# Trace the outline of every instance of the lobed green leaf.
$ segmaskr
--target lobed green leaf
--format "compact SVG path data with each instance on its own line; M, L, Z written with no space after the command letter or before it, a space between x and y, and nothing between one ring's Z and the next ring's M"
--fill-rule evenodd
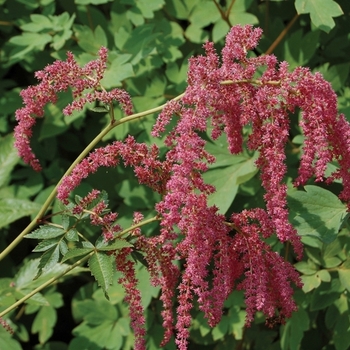
M289 195L288 202L291 212L291 222L301 236L310 236L319 238L323 243L329 243L335 240L340 228L347 216L347 210L345 205L340 201L336 195L329 191L316 186L309 185L304 187L306 191L297 191L293 192Z

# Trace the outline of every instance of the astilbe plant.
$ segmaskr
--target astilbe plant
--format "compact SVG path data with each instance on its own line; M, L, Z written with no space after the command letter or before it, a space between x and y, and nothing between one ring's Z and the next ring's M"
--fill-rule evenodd
M289 136L291 115L301 109L300 125L304 133L305 141L299 167L299 175L294 181L295 186L304 185L312 176L317 181L331 181L342 178L343 186L340 198L350 205L350 127L343 115L337 115L335 92L319 73L313 74L306 68L298 68L290 73L287 62L278 63L274 55L249 56L249 52L257 46L262 30L251 26L235 26L227 35L221 61L211 41L204 45L205 55L189 59L188 85L184 93L163 106L152 131L152 136L157 137L164 133L172 118L177 122L165 137L166 155L161 159L157 145L148 146L137 142L133 136L90 151L107 132L124 122L147 114L132 114L131 98L121 88L106 92L100 82L103 77L107 62L107 49L101 48L97 59L80 68L70 52L66 61L57 61L36 74L39 84L22 91L24 106L16 112L18 124L15 130L16 146L24 160L36 170L40 170L40 165L30 147L31 131L36 119L44 114L43 108L48 102L55 103L59 92L71 88L74 101L62 111L67 115L96 100L109 107L111 118L110 124L89 146L68 170L55 191L60 201L67 205L72 191L87 177L101 167L117 167L120 162L132 167L138 180L160 194L162 199L155 207L161 229L149 237L142 234L143 215L135 212L132 228L123 231L115 222L117 215L112 213L101 215L108 205L102 204L87 211L86 207L99 193L95 189L70 210L76 215L89 211L92 224L101 226L104 239L109 242L120 237L127 237L132 246L114 250L116 267L123 275L120 281L127 293L132 325L136 339L135 349L144 349L145 322L135 272L135 265L130 255L136 250L143 253L153 284L161 287L161 298L164 308L162 313L165 331L162 346L175 334L177 347L182 350L187 348L193 303L197 301L210 326L214 326L220 321L224 301L235 288L244 290L246 303L246 326L250 325L257 311L264 312L268 326L284 322L297 308L293 298L293 285L301 288L301 280L291 264L278 254L266 243L266 239L275 234L282 243L291 242L298 259L302 257L302 244L297 232L288 221L288 210L286 198L287 187L284 181L287 169L285 151ZM202 135L210 125L212 129L211 137L215 141L222 133L226 134L230 153L239 154L244 148L243 128L250 126L251 130L246 147L258 152L257 166L265 192L264 199L266 207L249 209L230 214L229 219L219 213L217 206L208 206L208 197L216 189L203 180L203 174L215 160L214 156L206 151ZM118 121L113 116L113 101L119 102L127 116ZM333 160L339 161L340 168L329 177L325 176L326 165ZM176 319L172 316L176 304Z

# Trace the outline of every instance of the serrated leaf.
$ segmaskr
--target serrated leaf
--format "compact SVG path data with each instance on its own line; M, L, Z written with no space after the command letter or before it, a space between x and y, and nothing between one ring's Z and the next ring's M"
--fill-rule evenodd
M0 187L4 185L9 179L9 175L14 167L19 161L19 157L17 153L17 149L14 146L14 141L13 134L10 134L0 139Z
M74 249L70 249L63 257L61 262L63 262L76 257L88 255L92 250L93 252L93 248L72 248Z
M133 245L125 240L123 239L117 239L110 243L108 243L103 241L99 242L96 245L96 249L97 247L98 251L105 251L116 250L121 249L127 247L132 247Z
M10 198L0 199L0 228L6 226L11 223L23 217L31 215L36 213L41 209L41 204L22 199Z
M310 13L311 20L316 27L328 33L335 25L333 18L339 16L343 14L342 10L338 3L337 3L332 0L295 0L295 6L298 14Z
M48 239L44 240L37 245L33 250L33 252L42 252L46 251L52 247L58 244L61 239L60 237L54 237L56 238Z
M105 253L97 252L89 259L88 264L92 274L105 293L106 298L108 298L107 290L113 281L114 268L113 268L111 256L110 256Z
M62 239L59 243L59 249L61 254L64 255L68 252L69 249L65 241L63 240Z
M65 238L69 241L73 242L77 242L79 240L78 231L74 228L71 229L66 233Z
M54 238L62 235L66 232L65 231L64 229L59 227L48 225L43 225L45 226L41 226L36 230L31 233L26 235L25 238L38 239L45 239Z
M70 217L67 215L61 215L61 223L64 230L67 230L70 225Z
M50 270L54 265L58 264L59 260L60 252L59 247L58 245L48 250L44 253L40 259L40 260L38 268L39 270L35 278L37 278L41 275L43 270L46 271Z
M296 191L291 193L288 198L288 203L291 210L291 222L301 236L311 236L316 237L325 243L330 243L335 239L343 222L346 218L347 212L346 206L331 192L316 186L304 186L305 191Z

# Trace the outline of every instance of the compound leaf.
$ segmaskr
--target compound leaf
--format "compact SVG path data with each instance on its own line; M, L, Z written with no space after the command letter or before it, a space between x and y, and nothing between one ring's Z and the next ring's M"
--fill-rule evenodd
M108 299L107 291L110 285L112 284L114 271L112 263L111 256L101 252L97 252L89 259L88 264L92 274L94 276L98 283L102 288L104 292L107 299Z
M26 235L25 237L27 238L38 239L48 239L57 237L62 235L66 232L65 231L64 229L59 227L47 225L43 226L41 226L36 230L31 233Z
M342 224L346 217L347 211L346 206L340 201L336 195L329 191L316 186L304 186L305 191L296 191L290 194L288 201L291 212L293 225L301 236L311 236L319 238L323 243L331 243L336 237Z

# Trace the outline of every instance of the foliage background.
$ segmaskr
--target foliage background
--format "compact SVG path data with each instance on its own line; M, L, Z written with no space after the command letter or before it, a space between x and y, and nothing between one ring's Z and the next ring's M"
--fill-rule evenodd
M69 102L69 94L63 94L57 106L48 106L45 118L37 123L32 145L44 168L43 173L36 173L19 160L12 145L12 131L15 124L14 111L22 106L19 90L35 83L34 72L57 59L65 59L67 50L72 51L81 65L94 58L101 45L109 47L109 68L103 83L106 88L123 87L131 94L136 111L142 111L159 105L183 92L186 85L187 58L203 53L202 44L207 40L214 41L217 49L221 49L230 26L237 24L253 24L261 27L265 33L255 54L273 53L281 60L287 60L292 68L302 65L321 72L332 85L339 97L339 109L350 121L350 2L346 0L304 0L268 1L246 0L227 1L197 0L73 0L0 0L0 80L0 249L4 249L28 223L67 168L89 142L108 122L108 116L88 109L65 118L59 110ZM305 191L290 188L291 219L303 236L305 251L303 260L295 265L301 275L305 286L294 294L300 308L285 325L270 329L265 327L263 318L258 315L252 327L244 329L244 306L242 293L235 291L227 300L222 321L213 330L208 326L201 313L194 310L190 349L329 349L344 350L350 347L349 299L350 283L349 228L345 206L334 196L340 191L340 183L324 188L310 184ZM0 327L0 349L64 350L69 349L132 349L133 339L122 288L116 283L111 287L109 302L89 274L82 267L11 313L9 321L16 331L13 337ZM255 155L245 154L234 157L227 152L224 139L208 146L217 158L217 164L205 175L219 190L211 199L224 214L263 204L259 177L253 165ZM130 226L133 211L138 210L151 218L154 204L159 198L147 188L138 185L130 169L119 167L115 169L101 169L80 186L77 193L83 194L95 187L107 190L111 207L119 213L120 225ZM39 280L33 280L36 274L39 254L31 252L37 243L29 239L23 241L2 263L0 274L0 311L39 285ZM157 349L162 335L158 290L150 286L147 272L141 265L138 272L144 305L147 309L147 349ZM160 142L151 139L150 132L156 115L118 127L105 137L104 143L133 134L138 142ZM292 121L292 131L288 162L290 175L294 176L303 141L296 119ZM40 278L41 282L60 272L61 264ZM86 227L91 238L99 233ZM276 250L282 251L283 247L271 240ZM169 343L165 349L175 349L174 343ZM54 203L53 211L59 211L58 203ZM151 225L146 234L157 228ZM115 113L119 118L122 114L116 108Z

